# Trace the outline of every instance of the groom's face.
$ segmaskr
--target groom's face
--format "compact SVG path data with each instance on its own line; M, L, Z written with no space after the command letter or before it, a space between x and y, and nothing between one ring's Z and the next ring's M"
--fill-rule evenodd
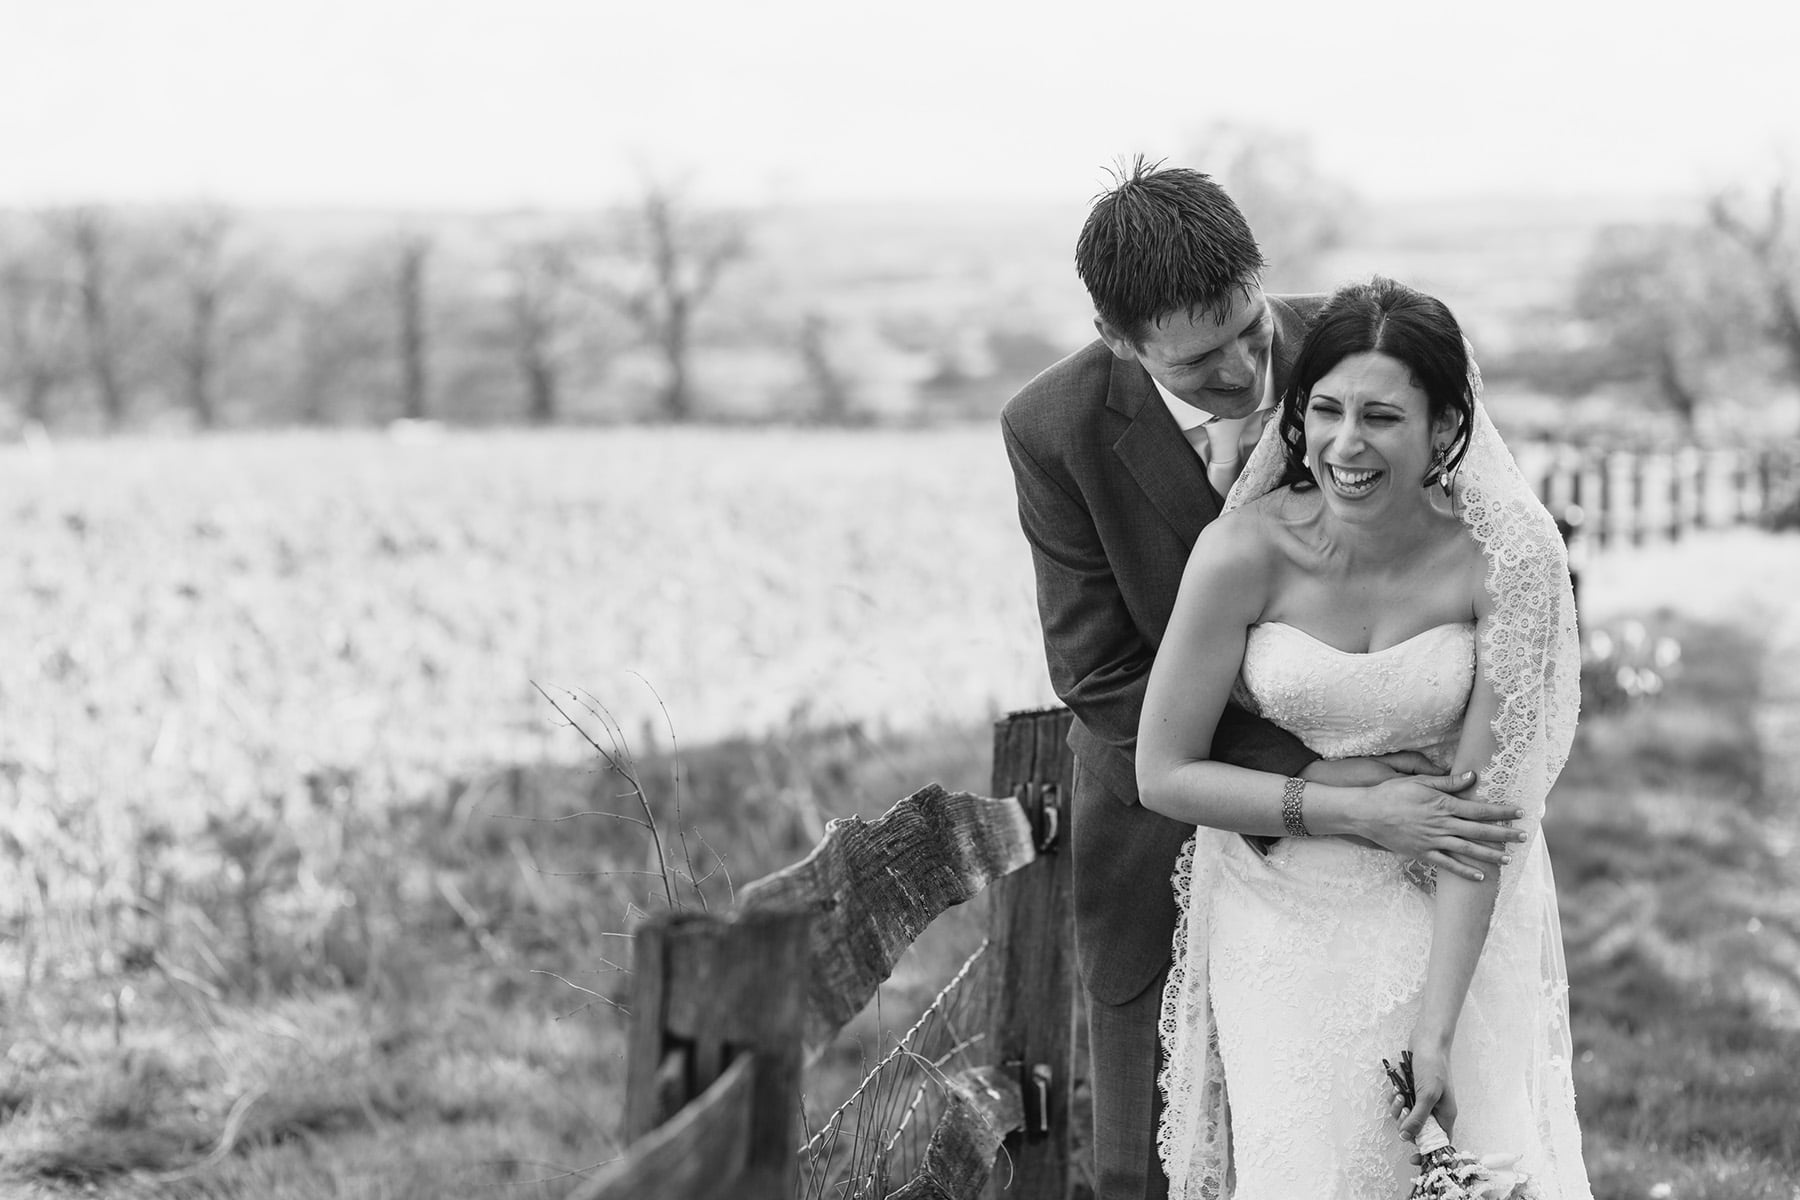
M1211 311L1174 311L1152 323L1141 342L1135 344L1101 321L1100 333L1118 358L1139 362L1149 374L1180 400L1211 415L1229 418L1247 416L1262 403L1269 366L1274 327L1262 289L1254 285L1233 293L1233 304L1221 320Z

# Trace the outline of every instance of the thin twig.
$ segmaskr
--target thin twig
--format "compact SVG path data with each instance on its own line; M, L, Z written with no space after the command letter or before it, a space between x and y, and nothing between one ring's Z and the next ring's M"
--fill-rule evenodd
M660 878L666 881L672 875L676 878L682 878L679 872L664 872L647 869L630 869L626 868L558 871L532 867L537 874L547 877L566 877L595 878L621 875Z
M559 1014L553 1019L558 1022L562 1021L586 1011L599 1003L604 1003L629 1019L632 1011L626 1006L606 997L599 997L583 1004L572 1010Z
M728 906L736 906L735 887L726 861L695 828L695 834L696 839L708 853L712 854L715 861L715 871L724 874L727 888L727 900ZM713 872L708 872L707 878L711 878Z
M633 774L621 767L619 758L606 750L579 723L575 722L557 701L540 685L533 680L532 685L564 720L569 722L580 736L615 769L631 783L641 806L653 844L664 887L666 901L670 909L678 908L669 874L669 865L663 848L659 831L647 797ZM618 738L620 746L624 746L622 732ZM628 746L624 754L628 760Z
M546 975L555 979L573 989L602 1000L607 999L603 994L575 983L557 972L540 968L535 968L529 973Z
M694 880L696 875L691 853L682 823L681 800L681 765L680 750L671 716L666 704L655 686L642 674L634 670L629 673L637 677L654 697L663 715L671 746L671 760L672 794L674 818L690 880ZM693 888L700 901L703 911L710 911L707 900L697 880Z
M585 810L556 817L544 817L525 814L515 814L501 813L489 814L489 819L512 820L550 824L565 822L579 818L596 817L616 819L648 828L648 824L641 819L625 814L614 813L601 810Z
M603 994L575 983L558 973L545 969L533 969L531 973L547 975L570 987L587 995L594 999L554 1019L560 1021L585 1011L596 1003L602 1003L629 1017L630 1008Z

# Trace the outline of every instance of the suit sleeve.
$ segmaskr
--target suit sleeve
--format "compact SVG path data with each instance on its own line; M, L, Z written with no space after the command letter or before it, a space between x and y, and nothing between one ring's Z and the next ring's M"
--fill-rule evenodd
M1004 416L1002 429L1015 480L1021 525L1032 552L1039 612L1050 678L1057 695L1094 735L1134 756L1139 718L1154 651L1131 617L1088 509L1071 486L1053 476L1028 449ZM1318 757L1294 736L1263 719L1228 704L1212 742L1219 760L1283 775L1293 775Z

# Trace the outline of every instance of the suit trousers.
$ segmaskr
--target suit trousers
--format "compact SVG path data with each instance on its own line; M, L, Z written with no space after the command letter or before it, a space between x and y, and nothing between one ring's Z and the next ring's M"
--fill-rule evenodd
M1096 1200L1167 1200L1168 1182L1157 1154L1155 1135L1163 1106L1156 1081L1162 1062L1159 1024L1163 987L1168 975L1167 967L1143 993L1121 1004L1109 1004L1087 996L1091 1086L1093 1099Z
M1084 756L1076 754L1072 823L1076 888L1076 941L1087 1004L1096 1200L1165 1200L1168 1185L1156 1151L1155 1136L1161 1108L1157 1079L1161 1063L1159 1023L1163 986L1169 972L1174 914L1172 870L1177 848L1192 829L1164 820L1112 794Z

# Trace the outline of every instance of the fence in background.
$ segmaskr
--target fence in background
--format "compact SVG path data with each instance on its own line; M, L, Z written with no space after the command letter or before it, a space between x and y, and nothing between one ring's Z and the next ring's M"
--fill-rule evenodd
M1566 535L1595 552L1623 543L1641 545L1654 540L1678 540L1692 531L1767 520L1784 505L1793 503L1800 480L1800 464L1791 448L1705 449L1690 446L1668 451L1609 451L1560 446L1526 467L1541 499L1565 526Z
M570 1193L571 1200L792 1200L800 1183L802 1069L870 999L908 947L939 914L991 887L980 1065L937 1080L946 1100L916 1172L875 1194L879 1200L970 1200L983 1194L1025 1200L1066 1200L1074 1194L1075 1127L1071 1119L1078 1079L1070 855L1060 852L1067 824L1065 793L1074 768L1066 742L1070 714L1060 709L1011 715L995 727L993 799L926 786L874 821L839 819L805 860L746 887L733 911L722 914L673 913L650 919L636 930L625 1113L626 1155Z

